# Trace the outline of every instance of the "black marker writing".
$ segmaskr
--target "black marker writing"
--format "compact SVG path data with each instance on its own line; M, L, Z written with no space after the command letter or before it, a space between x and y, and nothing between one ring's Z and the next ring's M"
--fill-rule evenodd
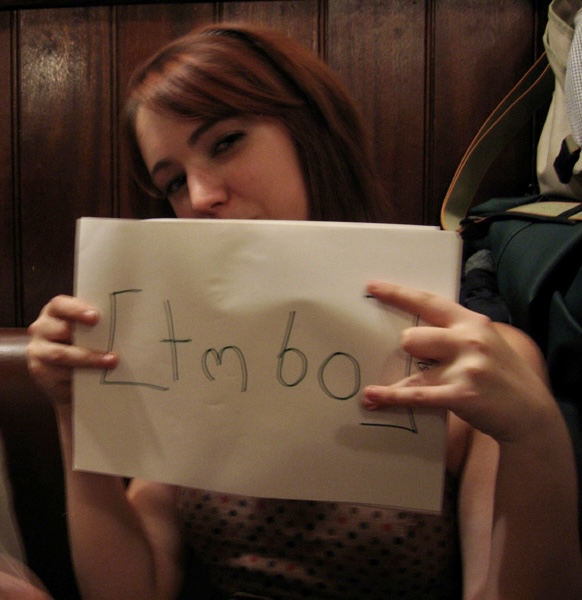
M202 369L208 380L215 381L215 378L210 371L208 367L208 356L213 355L215 362L218 366L222 365L224 352L227 351L233 351L238 357L241 369L242 380L241 387L241 392L245 392L247 390L248 372L246 361L242 352L237 346L227 346L218 351L213 348L207 349L202 356Z
M134 294L144 291L140 289L127 289L125 290L117 291L110 294L110 325L108 347L108 353L114 350L116 327L117 327L117 297L124 294ZM105 385L125 385L140 386L162 391L167 391L169 387L147 382L119 380L114 380L108 379L109 369L104 369L101 379L101 383Z
M369 427L381 427L406 430L418 435L418 429L416 423L413 409L407 408L408 421L408 425L402 425L379 422L361 422L359 425ZM412 360L412 356L409 355L407 362L407 376L411 374ZM413 325L418 327L419 321L419 317L418 315L413 318ZM375 299L375 297L371 294L365 294L364 298Z
M293 387L299 384L305 377L307 373L308 363L305 354L296 348L291 347L287 347L290 337L296 313L296 311L291 311L289 314L287 325L281 350L278 355L276 378L283 387ZM299 370L299 374L294 381L286 381L283 375L283 368L286 355L291 352L295 354L299 359L301 366Z
M340 352L335 352L322 362L318 372L318 378L319 384L322 389L328 396L337 400L347 400L356 396L360 389L361 381L360 369L359 364L354 357L346 353ZM331 391L325 379L325 371L331 361L339 357L345 357L354 369L354 385L351 391L347 394L343 395L339 395Z
M318 386L327 397L337 401L344 401L354 398L359 393L362 384L360 363L353 355L341 351L331 352L319 365L316 374ZM279 351L276 355L276 367L274 375L278 383L285 388L294 388L303 382L308 376L311 357L290 343L298 316L297 311L293 310L288 313L288 317ZM201 372L211 383L217 380L220 369L228 357L236 358L240 369L240 393L247 392L249 383L249 367L242 348L232 343L221 348L209 347L201 353ZM166 299L163 303L167 333L167 337L157 340L170 349L171 375L174 382L180 382L180 371L179 348L185 344L190 344L194 341L189 337L177 337L171 301ZM132 299L144 291L138 288L131 288L112 292L110 296L110 324L108 346L108 351L113 352L115 348L121 311L121 298L125 299L123 303L124 312L129 313L132 308ZM107 385L123 385L140 386L159 391L166 391L171 389L166 385L140 380L114 379L114 373L104 369L100 383ZM413 411L408 409L408 424L392 424L385 422L362 422L361 426L374 427L387 427L406 430L418 434ZM412 367L412 360L409 356L407 370L409 375ZM132 362L124 356L124 361ZM252 367L260 369L260 364Z
M164 303L168 333L169 338L160 340L163 343L170 343L173 377L174 382L179 380L178 358L177 351L177 344L182 343L188 343L192 341L191 338L185 339L176 339L174 329L174 325L170 302L168 299Z

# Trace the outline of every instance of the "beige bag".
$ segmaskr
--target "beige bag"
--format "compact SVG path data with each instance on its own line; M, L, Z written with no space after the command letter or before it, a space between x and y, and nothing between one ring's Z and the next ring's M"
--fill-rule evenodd
M576 162L571 180L567 185L560 182L553 165L555 159L558 155L563 141L570 132L566 113L564 95L564 82L569 51L574 31L573 26L574 17L582 7L582 0L551 0L548 13L548 22L543 39L548 61L555 77L555 85L551 103L537 147L537 173L540 192L546 195L559 195L582 200L582 157Z

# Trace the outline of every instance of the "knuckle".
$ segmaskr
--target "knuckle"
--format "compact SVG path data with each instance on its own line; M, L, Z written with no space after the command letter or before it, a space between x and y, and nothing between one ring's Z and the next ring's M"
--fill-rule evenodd
M68 301L70 297L64 294L58 294L48 302L49 305L56 305L61 304L64 302Z
M41 315L46 314L53 314L63 302L64 295L60 294L50 299L41 311Z
M471 385L465 385L459 387L457 394L461 401L465 403L469 403L479 399L480 398L480 394L475 386Z
M418 304L421 305L432 303L437 297L434 293L429 292L425 290L419 290L417 298L418 298Z
M36 358L35 360L36 354L35 346L34 342L29 342L26 347L25 350L25 356L29 369L30 369L32 365L36 364Z
M29 325L27 329L27 333L30 337L34 337L35 333L36 334L38 327L37 321L34 321Z
M409 328L403 330L400 335L400 345L403 350L407 352L411 350L414 344L416 333L416 328Z
M491 328L493 325L491 318L483 314L479 313L473 313L475 322L478 325L485 328Z
M422 374L409 376L401 393L406 400L407 405L415 407L424 406L430 401L427 388L425 387L426 383Z
M28 362L28 369L29 373L34 377L32 378L38 379L41 374L42 371L41 366L39 362L33 359L29 359Z
M413 388L411 395L411 399L416 402L422 402L427 399L426 398L426 394L422 388L418 387L417 388Z
M493 350L491 343L492 323L486 316L479 327L472 326L464 333L464 345L466 349L478 355L486 356L490 356Z
M67 363L68 357L68 346L61 344L54 344L47 350L46 357L47 362L53 363L58 365Z
M468 360L464 366L464 372L462 378L466 384L463 387L463 398L468 399L478 396L477 390L481 388L482 384L490 380L492 371L490 361L484 357L475 357L469 361Z

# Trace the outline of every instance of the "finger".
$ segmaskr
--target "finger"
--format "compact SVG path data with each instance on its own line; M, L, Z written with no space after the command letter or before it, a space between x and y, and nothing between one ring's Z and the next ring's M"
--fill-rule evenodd
M43 313L50 317L69 320L76 321L90 325L96 323L99 317L98 311L93 306L79 298L61 295L52 299L43 309Z
M28 332L32 339L47 339L66 343L70 343L72 339L73 323L85 324L89 326L95 325L99 319L99 314L92 306L81 300L67 296L59 296L54 298L44 307L39 316L28 328Z
M433 327L425 327L421 326L404 330L401 335L401 347L408 354L420 360L433 360L442 363L450 361L457 355L459 345L458 338L448 329Z
M118 364L118 358L115 353L98 351L79 346L43 341L38 341L31 350L31 362L33 370L37 364L41 369L48 366L63 368L112 368Z
M453 301L432 293L407 287L379 281L373 281L368 284L368 292L377 299L412 314L418 315L427 322L440 327L449 327L459 320L468 316L469 311Z
M70 343L72 339L72 335L73 329L71 321L59 318L55 318L47 315L43 315L29 327L28 332L31 337L33 342L37 339L44 339L62 343Z
M364 391L364 404L368 409L373 410L385 407L395 406L409 408L444 408L458 412L459 402L455 400L459 392L459 386L454 383L438 385L411 385L418 382L418 376L413 376L393 386L381 386L371 385L366 387Z

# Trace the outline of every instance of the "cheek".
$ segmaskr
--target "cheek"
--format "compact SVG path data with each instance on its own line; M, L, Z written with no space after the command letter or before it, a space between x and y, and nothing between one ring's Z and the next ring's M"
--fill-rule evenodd
M174 214L177 218L182 219L192 218L192 207L188 199L174 199L168 202Z
M252 200L261 201L270 185L269 180L265 178L265 175L262 171L245 167L238 168L240 169L235 169L233 174L229 178L231 189L240 195Z
M185 219L190 218L190 212L185 209L177 208L173 208L173 212L174 212L176 218L181 219Z
M308 195L302 171L294 155L289 155L283 160L274 161L264 173L264 182L268 182L265 186L274 204L279 205L282 209L286 209L291 214L284 217L298 220L303 219L307 219L309 210Z
M275 173L271 171L265 174L265 178L259 183L257 183L257 188L260 184L263 193L260 197L266 209L270 212L272 217L278 219L301 220L307 220L309 211L306 191L304 186L303 179L293 172L286 171ZM258 194L254 197L259 198Z
M276 189L280 190L282 200L291 214L287 218L298 220L307 220L309 217L309 206L307 190L302 174L299 168L287 173L286 181Z

